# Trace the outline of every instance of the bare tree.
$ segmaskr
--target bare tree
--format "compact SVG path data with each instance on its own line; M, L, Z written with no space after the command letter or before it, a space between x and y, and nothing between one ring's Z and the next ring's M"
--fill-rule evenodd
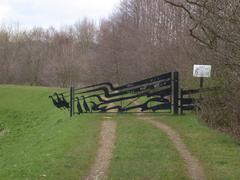
M240 2L236 0L221 0L217 1L213 0L200 0L196 1L192 0L184 0L180 1L164 0L169 4L181 9L187 13L193 24L189 30L191 35L201 46L205 47L205 52L209 55L208 62L214 66L218 86L222 87L218 94L211 94L206 100L202 102L202 118L210 125L214 127L227 128L235 135L240 136L240 120L239 101L240 95L239 91L240 83L240 34L239 36L240 28Z

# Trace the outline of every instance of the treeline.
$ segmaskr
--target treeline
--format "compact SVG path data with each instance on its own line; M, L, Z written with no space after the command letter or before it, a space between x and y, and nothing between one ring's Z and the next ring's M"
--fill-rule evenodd
M180 71L184 86L191 86L196 80L192 78L192 64L211 64L214 70L211 85L220 87L220 91L208 95L201 103L201 119L213 127L220 128L231 132L235 135L240 136L240 90L240 6L239 0L130 0L123 0L114 13L107 19L101 20L98 27L91 21L86 19L71 26L66 26L57 30L53 28L46 29L36 28L26 31L20 30L15 27L1 27L0 32L0 83L9 83L67 87L71 85L80 86L102 82L109 81L115 84L121 84L170 71Z
M79 86L105 81L110 81L116 84L120 84L141 79L145 77L156 75L169 71L178 70L185 72L191 77L192 65L201 59L198 52L194 47L198 46L188 34L188 27L191 23L186 13L165 3L163 0L154 0L150 1L142 0L124 0L119 7L107 20L101 20L98 27L91 21L86 19L71 26L66 26L58 30L52 27L48 29L36 28L26 31L21 30L16 27L2 27L0 31L0 83L28 84L35 85L69 87L70 85Z
M95 43L96 39L96 28L94 24L86 19L81 22L77 23L73 26L64 27L60 30L57 30L52 27L46 30L39 28L35 28L26 31L19 29L16 27L2 27L0 31L0 82L3 83L26 84L34 85L55 86L65 87L78 82L88 81L88 78L93 78L93 76L87 76L93 69L93 65L96 55L97 44Z
M240 138L240 59L240 1L236 0L184 0L180 1L172 0L165 0L165 2L177 8L182 9L188 16L192 23L189 29L190 35L199 44L204 48L205 57L203 57L201 53L202 59L206 60L207 63L213 65L215 79L214 83L221 89L219 91L208 94L208 96L204 98L201 104L200 118L212 127L221 129L234 135Z

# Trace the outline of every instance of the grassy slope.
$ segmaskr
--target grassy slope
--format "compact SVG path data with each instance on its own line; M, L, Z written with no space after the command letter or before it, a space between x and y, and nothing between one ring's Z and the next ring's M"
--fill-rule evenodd
M113 158L109 174L109 179L187 179L186 170L184 167L183 162L167 137L156 128L151 125L140 120L136 120L136 115L123 115L118 117L118 127L117 134L118 136Z
M205 171L209 179L225 180L226 179L239 179L240 175L240 145L229 136L215 130L210 129L205 126L200 124L197 119L193 114L177 117L171 116L160 117L157 119L161 119L161 121L165 122L171 126L180 133L183 138L185 142L193 153L200 159L205 169Z
M86 174L94 158L98 145L97 141L99 137L101 115L89 115L79 116L72 120L69 119L67 112L57 110L48 99L48 95L53 93L54 89L31 87L7 86L0 86L0 99L2 103L0 105L0 127L5 129L6 134L0 136L0 177L4 177L4 179L78 179ZM156 129L147 124L140 123L133 117L126 117L131 119L125 122L124 118L115 116L119 122L117 148L115 152L111 169L110 178L150 178L166 177L171 178L178 177L185 178L183 165L167 138Z
M70 120L67 112L56 110L47 98L54 90L45 88L8 86L0 86L0 177L4 179L78 179L86 174L94 158L97 149L100 127L100 122L101 116L97 115L83 115ZM167 179L186 179L186 171L183 166L183 163L167 138L160 130L146 123L137 121L137 117L132 115L113 116L118 122L117 140L113 158L109 174L109 179L158 179L161 177ZM233 139L226 135L210 129L198 123L196 118L192 115L188 115L180 117L164 116L156 114L155 117L167 123L179 132L190 149L201 161L209 179L239 179L240 175L240 147Z
M81 120L70 120L66 111L60 111L54 108L47 96L55 90L44 88L31 87L0 86L0 129L2 129L0 135L0 177L6 179L39 179L47 177L47 179L78 179L86 174L89 167L92 162L97 149L100 127L100 122L93 115L89 116L82 116Z

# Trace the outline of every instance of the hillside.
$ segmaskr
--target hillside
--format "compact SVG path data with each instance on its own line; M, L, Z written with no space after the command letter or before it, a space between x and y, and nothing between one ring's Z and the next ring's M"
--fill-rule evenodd
M103 169L106 179L188 179L195 177L205 176L209 179L238 179L240 175L240 159L239 155L240 149L239 143L229 136L218 131L210 129L199 122L193 113L187 114L183 116L164 115L156 113L138 114L129 113L121 114L84 114L70 119L67 111L63 111L56 109L48 98L56 89L36 87L12 86L0 85L0 179L8 180L37 179L49 179L53 180L66 179L70 180L83 179L100 172L95 170ZM114 127L104 127L102 124L113 123ZM99 154L105 156L103 159ZM196 166L198 170L192 168Z
M99 132L99 121L90 121L94 116L83 118L79 121L69 119L69 114L65 111L60 111L53 107L51 102L47 97L55 90L46 88L32 87L0 86L0 161L0 177L6 179L40 179L45 177L48 179L78 179L78 177L84 176L93 158L98 145L97 141Z

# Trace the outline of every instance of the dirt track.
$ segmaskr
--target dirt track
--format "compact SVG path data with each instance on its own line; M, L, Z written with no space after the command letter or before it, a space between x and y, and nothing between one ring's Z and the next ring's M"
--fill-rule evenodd
M165 133L167 134L169 138L173 143L180 155L184 160L190 177L194 180L205 180L206 178L204 174L203 170L197 158L193 156L184 143L179 134L170 127L165 124L151 119L152 118L144 117L145 118L140 118L150 123L160 129Z
M117 123L113 121L105 121L102 123L101 140L101 146L99 150L94 164L91 169L90 173L86 179L89 180L105 179L106 177L106 173L109 167L112 155L112 153L114 146L115 138L116 140L115 134ZM139 115L135 118L139 118L155 126L168 135L169 139L170 139L184 161L189 175L191 179L196 180L205 180L206 178L203 170L198 159L194 156L193 156L184 143L180 136L177 132L167 125L161 122L157 121L150 117L145 117L147 116L142 117L138 114ZM114 109L113 111L110 112L114 112Z
M84 179L87 180L93 180L104 179L106 178L106 174L109 167L112 156L112 152L114 147L114 144L116 137L115 135L117 123L114 121L103 121L102 123L101 132L100 147L97 153L97 155L95 159L95 161L90 170L89 175Z

